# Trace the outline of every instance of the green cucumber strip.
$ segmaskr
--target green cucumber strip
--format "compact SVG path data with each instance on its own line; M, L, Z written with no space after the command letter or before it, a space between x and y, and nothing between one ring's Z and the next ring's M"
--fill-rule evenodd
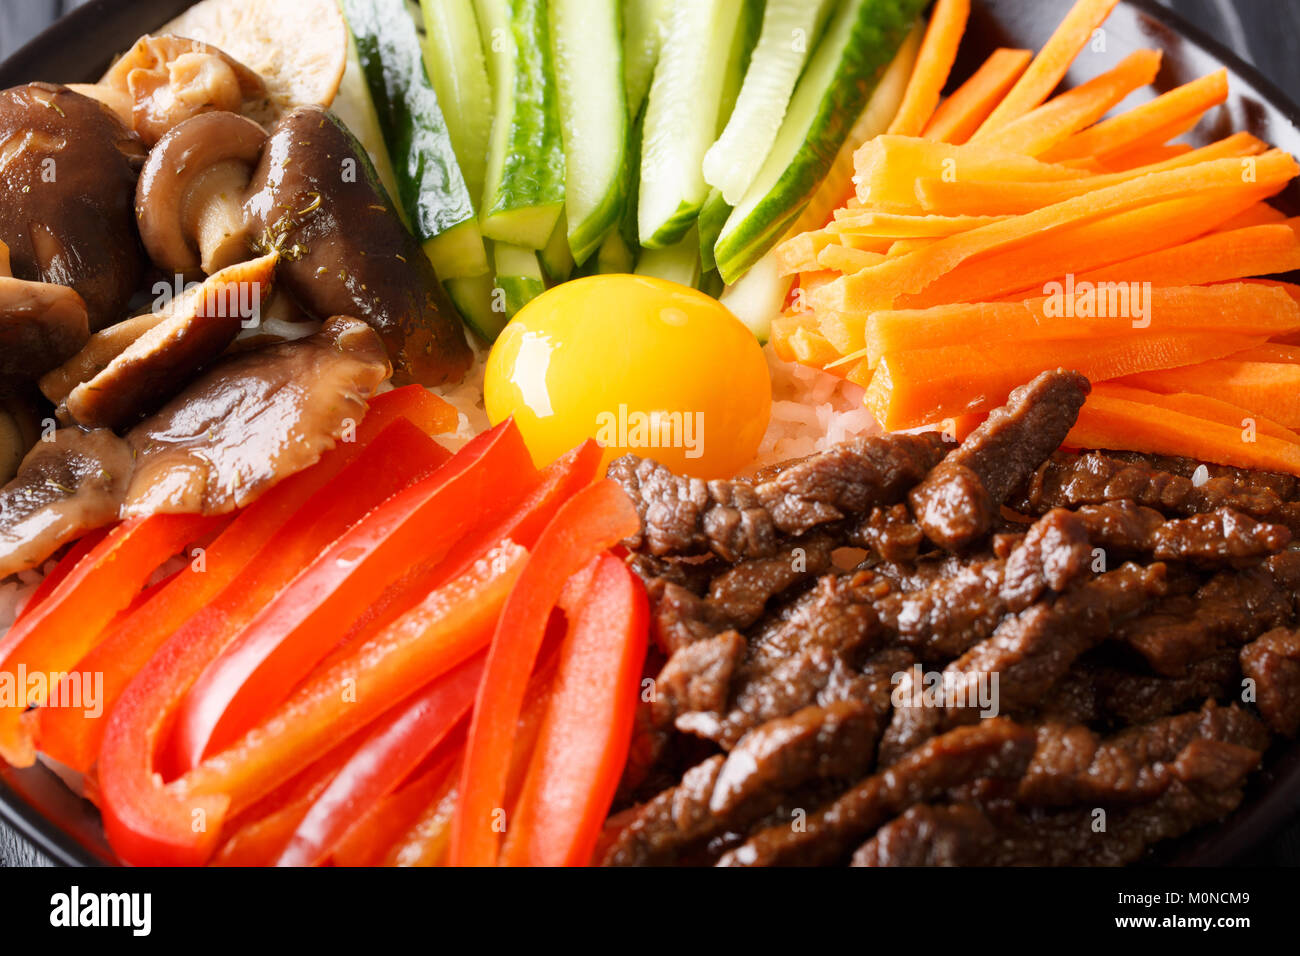
M626 97L630 116L639 113L647 95L668 27L675 0L623 0L624 42L624 70Z
M396 178L380 124L357 53L355 40L349 31L346 67L331 109L364 147L388 196L409 228L409 223L399 201Z
M731 48L728 55L722 93L719 103L715 137L723 130L732 114L740 93L760 35L767 0L743 0L740 11L740 19L736 26Z
M774 255L770 253L761 258L736 284L727 287L719 297L720 302L754 333L760 344L766 344L770 335L770 320L780 313L794 281L794 276L782 276Z
M618 229L627 248L632 251L633 259L639 250L638 199L640 188L640 157L643 135L645 110L644 105L641 110L630 124L628 134L628 161L625 165L625 194L628 198L624 206L624 210Z
M602 274L625 274L632 273L636 264L633 250L629 247L620 233L616 231L609 234L603 242L595 258L596 272Z
M828 173L886 67L891 63L927 0L846 0L830 21L796 88L778 136L754 183L730 217L714 250L723 278L732 283L776 243L802 211Z
M545 283L537 252L530 248L498 242L494 244L495 284L503 297L506 317L511 318L530 301L545 291Z
M720 297L725 290L725 284L720 275L714 268L703 272L698 283L699 290L716 299Z
M500 310L494 309L496 285L492 274L488 272L481 275L448 280L444 285L449 297L465 322L473 332L486 342L494 342L507 323L508 317L503 306Z
M641 174L638 215L640 245L649 248L664 248L676 244L693 225L709 189L702 172L703 156L717 135L717 119L724 93L733 44L742 16L743 0L691 0L676 4L647 101L640 162Z
M420 0L425 30L423 47L426 69L439 100L457 158L472 199L477 204L482 198L492 126L492 92L472 0Z
M852 179L856 172L853 159L855 153L864 143L886 132L901 106L924 37L924 24L918 23L910 33L878 84L869 101L837 155L830 171L789 232L795 234L822 227L830 220L835 209L842 205L851 188Z
M483 235L505 243L541 249L550 238L565 202L565 165L559 116L558 91L551 56L547 7L543 0L474 0L494 94L494 114L481 211Z
M486 255L475 219L474 206L456 159L437 97L425 73L419 39L404 0L343 0L342 4L393 165L400 200L417 238L423 243L440 278L448 279L487 271Z
M621 8L619 0L550 0L551 32L558 89L565 162L565 200L569 241L575 260L584 262L594 253L607 233L616 227L623 212L629 117L623 80Z
M728 204L719 189L714 188L710 193L699 213L698 225L702 266L707 271L716 269L716 262L714 258L714 247L726 221L730 215L732 207Z
M705 155L703 169L706 182L721 190L729 205L739 203L757 175L778 133L796 83L819 35L831 6L830 0L768 0L763 15L761 33L751 58L738 99L722 134Z
M699 240L696 228L692 225L684 236L675 245L664 248L642 249L634 274L665 279L685 286L696 287L701 275L701 265L699 253Z
M548 243L538 254L543 273L548 283L557 284L567 281L572 275L576 264L569 243L566 216L562 215Z

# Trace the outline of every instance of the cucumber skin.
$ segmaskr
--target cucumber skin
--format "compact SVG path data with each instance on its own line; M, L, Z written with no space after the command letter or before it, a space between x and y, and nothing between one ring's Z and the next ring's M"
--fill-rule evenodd
M482 275L449 280L444 284L451 300L464 321L475 334L488 343L494 342L508 322L508 314L493 310L495 284L490 272Z
M423 242L474 218L474 205L452 150L450 136L435 94L424 73L423 56L416 30L402 0L342 0L345 16L356 41L358 53L390 155L402 205L407 212L415 235Z
M716 269L716 261L714 257L714 248L732 209L723 196L722 191L714 187L702 207L699 216L699 230L702 268L707 272Z
M551 53L547 9L543 0L486 0L504 4L509 14L509 30L514 47L513 102L520 105L511 111L511 127L505 137L499 177L488 171L488 188L493 194L484 198L483 233L491 238L542 247L550 237L550 226L543 235L511 236L508 224L494 223L493 218L524 210L554 209L557 218L565 196L565 168L558 105L558 94ZM529 122L517 122L522 111L527 110ZM496 123L506 119L498 109Z
M818 108L809 128L816 131L803 145L770 191L763 197L739 227L720 238L713 252L722 276L730 285L780 240L829 171L837 153L869 99L875 83L858 82L841 68L820 98ZM869 64L869 71L878 80L898 51L928 0L861 0L847 46L848 55Z
M420 0L426 33L423 45L427 72L438 96L472 201L476 207L482 198L486 161L491 135L492 98L486 63L477 29L476 15L471 0ZM461 70L454 64L440 64L440 68L429 65L439 59L434 35L446 20L470 20L477 50L459 52ZM470 70L479 73L475 78L466 79ZM475 62L468 60L476 55Z

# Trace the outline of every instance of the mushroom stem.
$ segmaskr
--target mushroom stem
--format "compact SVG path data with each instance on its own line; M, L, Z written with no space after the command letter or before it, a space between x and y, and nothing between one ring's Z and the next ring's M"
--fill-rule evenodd
M68 84L68 89L98 101L109 108L118 118L127 129L131 129L133 124L133 104L130 95L123 91L101 84Z
M200 264L204 273L211 275L227 267L252 258L252 253L248 241L249 228L243 205L243 196L249 182L250 170L247 164L239 161L229 161L215 165L200 177L191 190L188 205L194 220L188 231L195 236L200 254Z

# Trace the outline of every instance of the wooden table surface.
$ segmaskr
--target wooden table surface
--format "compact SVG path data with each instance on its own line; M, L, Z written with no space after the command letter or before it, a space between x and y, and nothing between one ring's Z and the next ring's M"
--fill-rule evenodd
M1300 100L1300 0L1160 0L1245 57L1284 90ZM0 60L4 59L30 37L85 0L0 0ZM1300 865L1300 819L1243 862L1253 864ZM41 855L0 822L0 866L50 865Z

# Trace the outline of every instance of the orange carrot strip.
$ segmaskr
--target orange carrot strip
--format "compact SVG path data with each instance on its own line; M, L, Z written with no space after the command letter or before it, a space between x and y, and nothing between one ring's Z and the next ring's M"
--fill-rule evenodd
M1100 189L1133 181L1143 176L1192 167L1209 161L1257 155L1267 149L1267 145L1250 134L1240 133L1202 148L1178 155L1153 165L1066 182L999 182L922 178L914 186L921 207L932 214L955 215L1014 215L1023 214Z
M923 308L944 303L990 301L1023 292L1020 298L1041 294L1045 283L1098 268L1192 240L1263 197L1263 193L1248 194L1235 190L1219 189L1191 197L1163 201L1050 233L1031 245L1021 245L972 260L946 274L921 293L900 298L896 308Z
M1042 104L1062 81L1072 63L1117 4L1118 0L1078 0L1019 80L976 133L975 140L1002 128Z
M957 415L987 411L1001 404L1013 389L1044 371L1066 365L1096 382L1159 369L1173 368L1222 357L1262 343L1263 337L1196 332L1130 337L1108 337L1086 340L1021 342L1014 349L966 344L885 354L877 365L865 401L885 429L892 430L915 427Z
M822 268L818 263L817 257L822 250L838 241L838 237L834 234L818 230L797 234L786 240L776 247L774 251L775 260L780 275L787 276L802 272L818 270Z
M874 368L883 355L914 349L928 349L963 344L1013 345L1020 342L1144 336L1185 332L1223 332L1238 335L1270 336L1300 330L1300 305L1280 290L1242 284L1154 288L1149 303L1132 300L1132 291L1126 282L1100 289L1078 283L1071 297L1065 289L1061 294L1071 300L1071 314L1063 314L1061 298L1043 297L1016 302L944 305L925 310L879 311L866 316L862 354Z
M1241 428L1223 424L1173 410L1094 393L1087 400L1065 442L1071 447L1122 450L1189 457L1231 466L1300 474L1300 447L1284 440L1257 433L1252 441L1246 441Z
M966 82L938 106L922 134L924 138L956 144L964 143L970 138L1023 73L1033 57L1032 50L1001 48L996 50Z
M841 245L829 245L817 256L817 262L822 268L848 274L879 264L886 256L876 252L847 248Z
M938 241L939 236L922 238L902 239L895 241L886 255L885 259L897 258L928 247Z
M977 144L954 145L916 138L884 135L868 141L855 154L857 197L869 211L901 211L918 206L916 187L917 180L927 178L972 181L1052 182L1089 179L1092 175L1086 170L1044 163L1030 157L1018 156Z
M789 347L800 364L821 368L839 359L841 355L819 331L805 327L800 327L794 331L789 340Z
M856 234L892 239L929 238L944 237L992 223L1006 217L957 216L953 217L923 215L919 216L884 212L846 212L842 216L837 213L837 219L826 228L839 235Z
M1300 269L1300 237L1287 224L1254 226L1227 232L1215 232L1196 240L1080 275L1077 282L1148 282L1155 286L1199 285L1224 282L1253 276L1278 274Z
M919 136L933 116L956 59L970 11L970 0L939 0L935 5L902 102L887 132L900 135Z
M1154 146L1136 149L1113 158L1105 165L1104 172L1121 172L1130 169L1162 163L1190 153L1194 148L1190 143L1161 143Z
M1216 231L1232 231L1253 226L1264 225L1273 225L1281 223L1289 223L1286 214L1265 202L1261 202L1250 207L1240 214L1221 224Z
M1092 394L1130 401L1170 410L1241 429L1253 428L1257 433L1294 444L1300 444L1300 434L1272 420L1258 416L1246 409L1208 396L1190 393L1163 394L1114 382L1103 382L1094 385Z
M856 352L865 346L864 333L867 317L866 313L849 313L827 312L816 313L819 331L841 356Z
M1278 364L1300 364L1300 347L1287 344L1268 343L1229 357L1236 361L1262 362Z
M1255 362L1223 359L1130 376L1122 383L1163 393L1188 392L1205 395L1245 408L1289 428L1300 428L1300 366L1281 363Z
M939 240L929 247L838 280L814 294L811 305L817 309L868 311L892 307L900 296L919 293L942 276L973 257L1023 243L1040 242L1044 233L1165 199L1197 194L1212 189L1243 188L1242 159L1222 159L1144 176L1065 201L1024 215ZM1255 185L1281 188L1300 172L1296 159L1281 150L1274 150L1251 159Z
M1131 54L1113 69L1050 100L1016 120L979 139L980 143L1014 153L1037 157L1074 134L1097 121L1134 91L1153 82L1159 71L1162 58L1158 50L1140 50Z
M1157 142L1164 142L1176 135L1180 124L1190 121L1192 126L1207 111L1225 102L1228 94L1227 70L1220 70L1183 85L1120 115L1101 122L1076 134L1046 153L1043 159L1052 162L1084 157L1104 158L1122 152L1149 140L1153 134L1164 134Z

